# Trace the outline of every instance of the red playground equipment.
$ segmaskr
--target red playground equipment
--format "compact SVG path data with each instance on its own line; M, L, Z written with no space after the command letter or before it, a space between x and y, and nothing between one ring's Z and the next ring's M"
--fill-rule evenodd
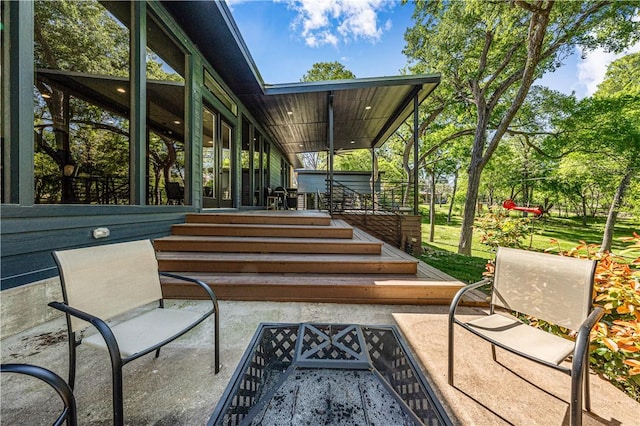
M538 207L518 207L513 200L509 199L508 199L503 202L503 207L508 210L514 210L526 212L531 213L537 216L539 216L543 214L542 208Z

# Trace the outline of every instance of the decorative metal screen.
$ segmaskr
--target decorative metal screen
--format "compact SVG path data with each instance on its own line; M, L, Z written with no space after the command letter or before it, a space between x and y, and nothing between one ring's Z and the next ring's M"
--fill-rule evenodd
M208 424L213 425L236 425L269 424L263 416L268 416L268 406L274 404L273 400L281 404L284 397L277 392L292 376L298 378L308 371L328 370L333 372L344 371L350 381L359 379L358 371L371 375L379 382L385 399L401 409L402 424L412 425L447 425L451 423L406 347L400 334L394 326L372 326L333 324L261 324L251 342ZM373 392L370 384L357 387L363 399ZM328 386L318 380L318 387ZM295 416L291 416L291 424L295 424ZM362 376L361 380L366 381L370 376ZM335 424L350 424L342 421ZM315 398L321 398L319 391ZM364 411L363 416L369 420Z

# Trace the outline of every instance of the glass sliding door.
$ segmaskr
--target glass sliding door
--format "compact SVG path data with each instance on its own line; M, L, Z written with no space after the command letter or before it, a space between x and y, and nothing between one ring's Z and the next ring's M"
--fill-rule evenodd
M204 105L202 114L203 126L203 153L202 157L203 183L203 208L232 207L232 189L233 171L231 159L231 146L233 135L233 128L222 119L219 114Z
M232 127L223 120L221 123L221 150L220 154L221 158L221 173L220 177L221 191L220 197L221 201L220 207L232 207L232 192L233 170L231 159Z
M206 107L203 107L202 119L203 121L203 143L202 166L203 174L202 178L203 190L203 207L218 207L218 186L217 181L218 177L217 173L216 138L216 131L217 115Z

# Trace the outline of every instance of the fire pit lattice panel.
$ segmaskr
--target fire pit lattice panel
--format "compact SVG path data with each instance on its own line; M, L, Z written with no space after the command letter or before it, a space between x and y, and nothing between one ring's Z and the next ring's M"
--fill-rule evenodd
M296 421L307 415L316 424L335 424L346 425L359 424L366 418L365 424L374 424L376 413L398 412L401 416L400 424L413 425L447 425L451 423L404 344L401 336L394 326L372 326L304 323L300 324L261 324L257 331L208 424L213 425L234 425L270 424L268 418L271 412L281 414L283 399L292 400L289 405L291 424L307 424L308 420ZM360 396L355 406L337 392L333 395L322 394L324 388L339 390L329 382L340 376L351 381L356 377L362 377L356 393ZM344 407L350 404L349 419L330 417L325 407ZM378 398L389 406L382 409L378 401L376 406L370 405L371 384L371 379L378 383ZM312 371L320 372L315 377L327 377L321 381L314 380L312 385L299 382ZM317 413L295 413L312 405ZM308 403L309 398L324 402ZM291 389L295 389L295 396L291 396Z

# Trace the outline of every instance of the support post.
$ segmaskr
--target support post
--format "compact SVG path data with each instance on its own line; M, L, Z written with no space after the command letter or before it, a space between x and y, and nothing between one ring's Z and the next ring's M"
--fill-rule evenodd
M333 176L334 168L333 160L334 152L334 120L333 97L333 93L330 91L328 99L328 120L329 152L328 162L329 170L329 211L330 215L333 215L333 188L334 174Z
M419 106L418 93L416 92L414 99L414 127L413 131L414 139L414 174L413 178L414 190L414 197L413 195L414 205L413 214L417 216L419 212L418 205L419 200L418 185L418 173L419 141L418 128L419 130L418 121L418 112Z
M130 169L130 203L136 205L146 205L146 150L147 146L146 127L147 106L146 85L146 2L133 1L131 5L132 22L131 27L130 56Z

